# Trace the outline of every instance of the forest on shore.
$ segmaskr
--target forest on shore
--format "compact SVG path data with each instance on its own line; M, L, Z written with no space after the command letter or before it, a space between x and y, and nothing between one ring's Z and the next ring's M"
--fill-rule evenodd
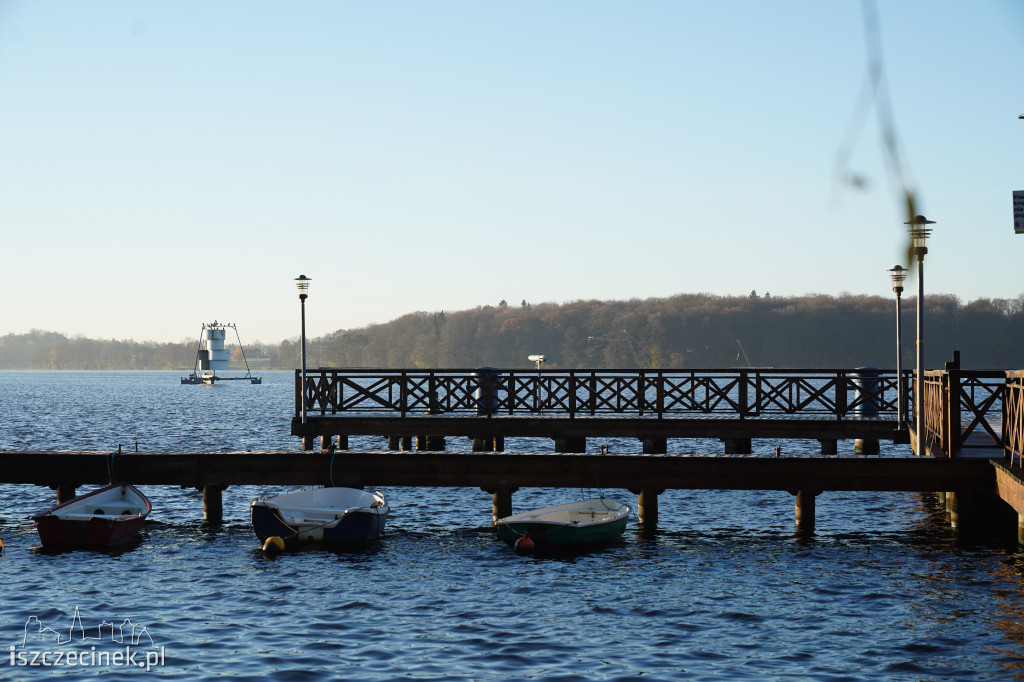
M863 366L896 367L896 296L828 295L777 297L752 293L746 297L688 294L646 299L510 305L506 302L453 312L413 312L388 322L307 339L307 366L429 369L491 367L530 368L529 354L546 355L545 369L711 369L748 366L778 368L849 368ZM1013 299L980 299L963 304L956 296L935 294L925 298L924 351L926 368L939 368L959 349L964 368L1024 369L1024 294ZM197 340L170 343L73 337L54 332L33 330L28 333L0 335L0 368L50 370L191 370L195 364ZM299 339L293 338L276 343L233 348L233 367L244 368L243 357L253 369L294 369L300 365ZM903 364L908 369L915 361L916 300L905 295L901 304Z

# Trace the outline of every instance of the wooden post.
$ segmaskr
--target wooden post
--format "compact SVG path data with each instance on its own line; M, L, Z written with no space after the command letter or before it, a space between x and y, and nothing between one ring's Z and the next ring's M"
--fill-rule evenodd
M946 423L943 429L947 432L945 454L952 458L957 456L961 448L961 417L960 398L961 372L959 368L959 351L955 351L956 360L952 363L946 363L948 382L945 387L948 397L948 410L946 414Z
M413 441L412 436L402 436L400 440L401 444L401 451L411 451L413 448Z
M505 449L505 436L486 436L482 438L473 438L473 453L502 453ZM444 436L438 436L441 442L440 450L444 450Z
M820 454L825 455L836 455L838 452L838 441L835 439L819 439L820 447Z
M445 451L446 447L446 440L445 436L428 435L426 436L417 436L416 443L417 450L424 451Z
M667 438L655 437L641 438L642 454L667 454Z
M72 499L76 496L76 490L74 485L58 485L56 488L57 504L62 504Z
M321 450L326 451L330 450L332 447L333 440L332 436L328 434L321 435Z
M315 436L311 434L307 434L302 436L301 441L301 446L302 450L307 451L312 451L314 448L315 440Z
M497 523L498 520L511 515L512 511L511 495L519 489L516 487L499 487L495 489L482 489L486 492L492 493L492 525Z
M203 497L204 519L204 523L209 524L220 524L223 520L223 512L222 491L228 486L218 485L207 485L202 488Z
M389 450L401 450L401 436L388 436L387 438Z
M795 520L798 532L813 532L815 524L815 510L816 496L822 491L806 491L803 490L794 492L795 500Z
M348 435L339 435L337 438L336 450L347 450L349 447Z
M970 493L946 492L947 509L950 515L950 523L951 527L956 528L967 527L971 520L972 502Z
M1024 513L1018 513L1017 517L1018 521L1017 530L1018 543L1024 546Z
M862 455L875 455L880 454L880 444L878 439L855 439L854 448L855 454Z
M723 438L722 441L724 445L725 454L752 454L752 439L748 438Z
M640 490L638 497L638 524L640 528L646 531L650 531L655 529L658 523L658 497L664 490L645 488Z

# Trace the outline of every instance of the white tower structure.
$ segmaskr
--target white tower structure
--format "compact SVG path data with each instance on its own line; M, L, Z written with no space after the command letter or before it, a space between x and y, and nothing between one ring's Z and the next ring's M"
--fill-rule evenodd
M213 324L205 327L199 354L200 371L229 370L230 351L225 348L226 329L215 321Z

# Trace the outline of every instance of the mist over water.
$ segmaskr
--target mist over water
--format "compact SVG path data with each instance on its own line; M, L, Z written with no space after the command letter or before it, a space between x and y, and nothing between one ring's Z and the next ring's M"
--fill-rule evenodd
M314 548L277 556L264 555L248 526L248 502L287 488L239 486L224 491L224 525L204 527L200 492L166 486L142 486L155 508L141 540L115 552L42 550L32 529L28 516L55 504L53 490L34 486L0 485L0 532L8 543L0 559L4 586L0 616L0 674L16 680L47 674L94 674L69 666L40 669L9 664L10 646L19 650L30 617L67 634L77 607L84 628L127 619L144 628L165 657L148 675L193 678L296 680L342 679L719 680L1005 679L1024 676L1024 559L1016 546L960 537L933 496L907 493L824 493L818 497L816 531L807 537L795 533L792 495L771 491L666 491L660 498L660 529L650 538L638 534L633 520L620 544L575 554L518 557L490 531L490 494L471 488L382 488L394 512L383 540L355 552ZM0 372L0 449L92 449L189 450L296 449L300 443L288 433L293 397L292 372L268 372L262 385L180 386L177 373ZM513 495L515 511L601 494L635 505L635 496L624 490L563 490L523 489ZM672 452L709 452L719 442L669 441ZM551 442L506 440L507 449L551 450ZM785 451L815 454L819 443L784 442ZM124 680L141 670L106 665L101 672ZM383 448L383 438L350 439L351 448ZM610 441L614 452L637 451L637 442ZM93 640L73 646L86 651L112 646ZM469 449L469 442L451 438L450 449ZM883 454L900 454L892 444L883 443ZM840 455L852 453L852 443L840 443ZM755 442L755 447L773 451L776 444Z

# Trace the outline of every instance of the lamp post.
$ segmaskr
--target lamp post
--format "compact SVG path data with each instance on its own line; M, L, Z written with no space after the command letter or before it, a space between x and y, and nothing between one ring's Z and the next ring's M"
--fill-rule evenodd
M903 429L905 422L905 401L904 384L902 372L902 345L901 322L901 295L904 289L903 284L906 276L904 267L897 264L889 271L893 289L896 295L896 332L897 354L896 371L897 369L898 428Z
M914 387L914 403L915 435L917 439L917 454L923 454L923 415L922 411L924 387L923 374L923 332L924 276L923 267L924 257L927 252L927 240L932 230L924 226L936 223L928 220L922 215L917 215L911 220L903 223L910 226L908 230L912 240L912 252L916 256L918 267L917 276L918 290L917 294L916 369Z
M301 304L301 334L300 347L301 369L301 389L300 393L301 415L301 422L304 426L307 420L306 387L306 342L305 319L305 302L308 296L309 283L312 281L304 275L300 275L295 281L299 292L299 297Z

